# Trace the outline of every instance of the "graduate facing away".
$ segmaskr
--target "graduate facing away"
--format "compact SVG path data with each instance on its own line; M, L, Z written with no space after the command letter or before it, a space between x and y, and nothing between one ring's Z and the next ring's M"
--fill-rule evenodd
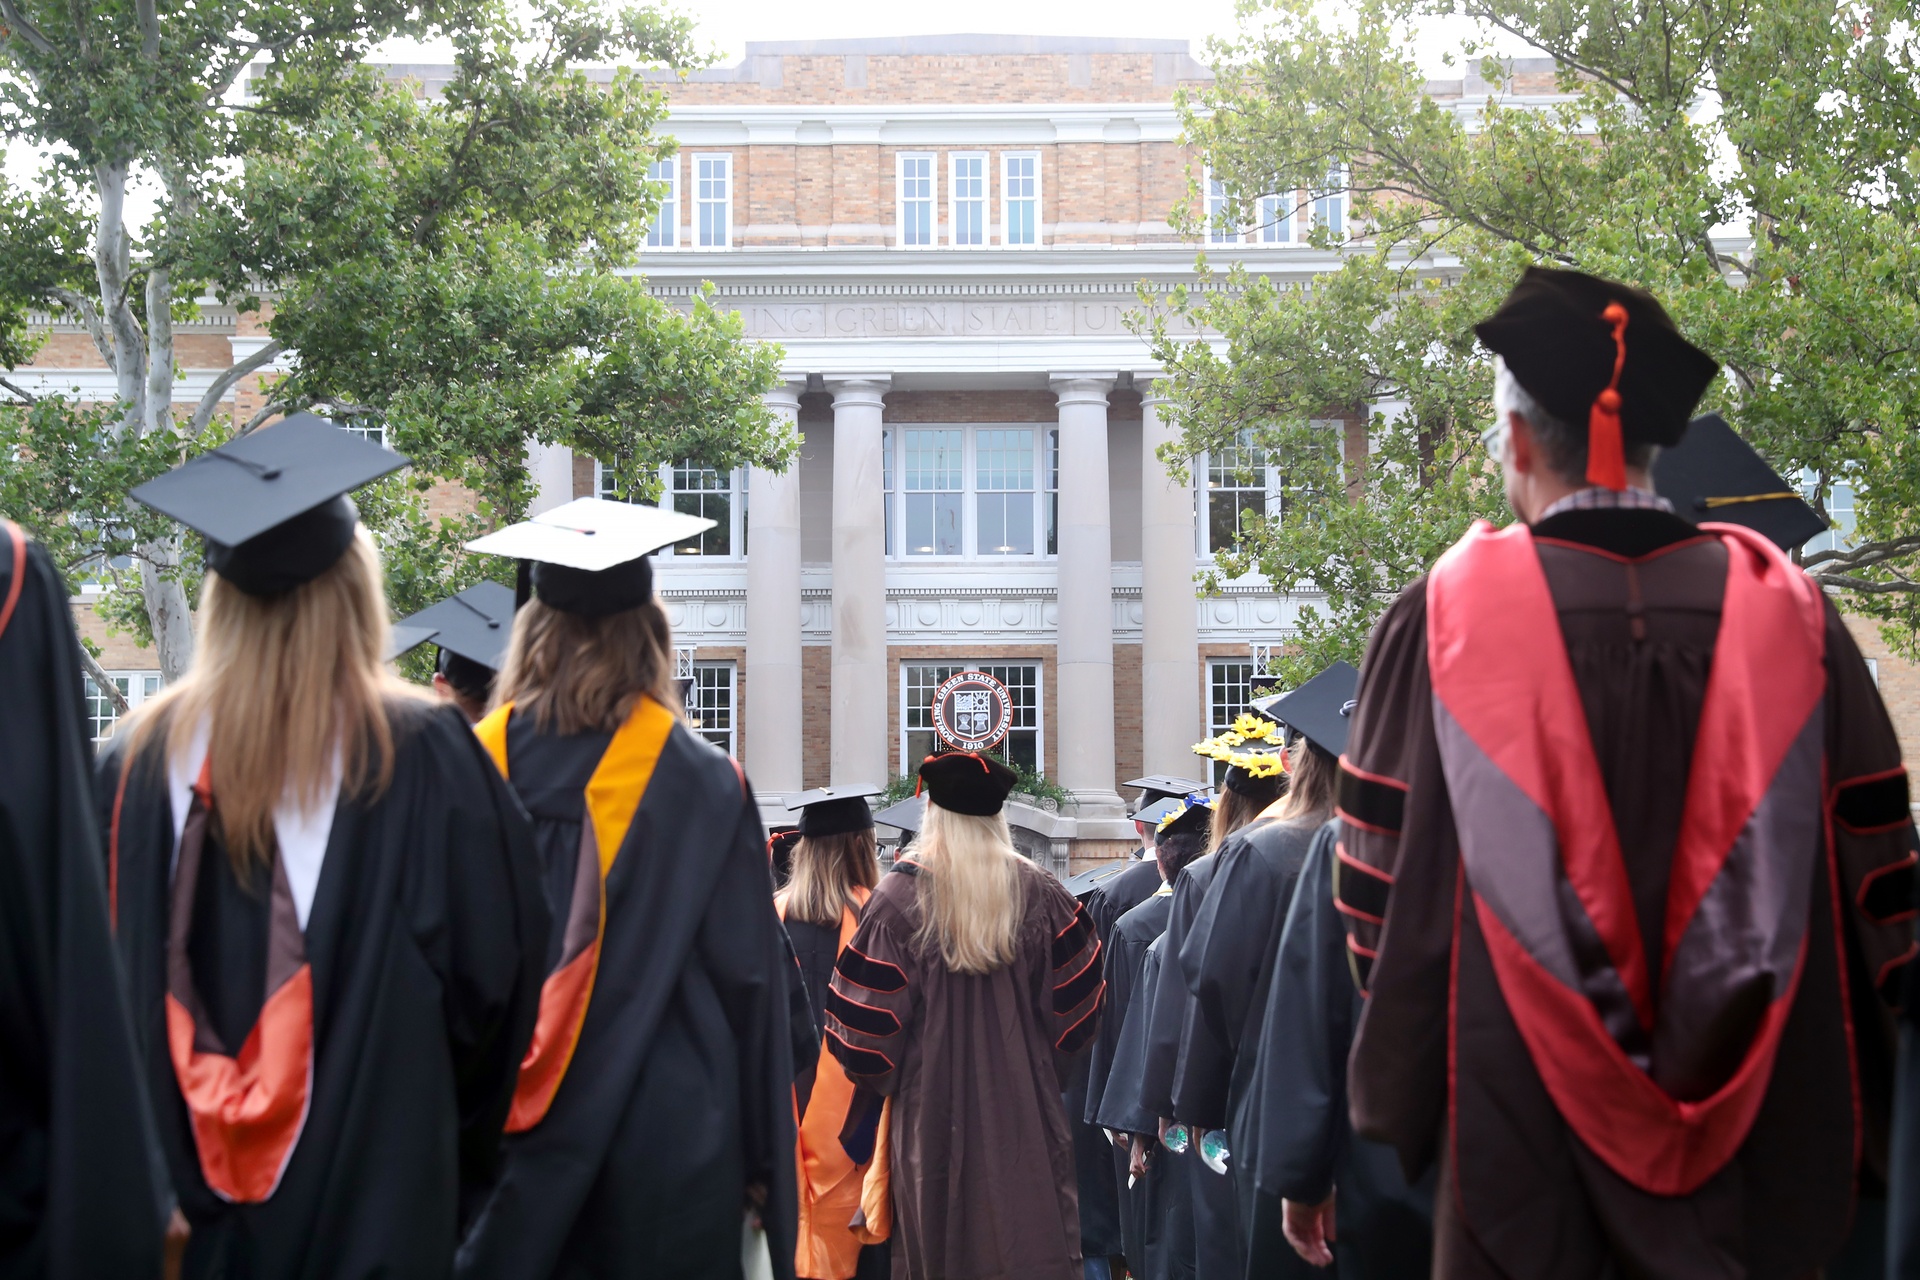
M1370 641L1340 785L1335 878L1355 972L1369 992L1349 1066L1355 1129L1396 1147L1411 1179L1436 1166L1435 1275L1590 1280L1608 1276L1796 1278L1814 1275L1847 1244L1858 1198L1884 1195L1893 1032L1890 1003L1913 951L1907 779L1893 730L1864 662L1831 603L1773 542L1742 526L1688 523L1653 491L1656 450L1678 443L1716 368L1645 291L1578 273L1531 268L1478 336L1497 355L1494 448L1518 522L1498 531L1480 523L1390 606Z
M740 1274L744 1218L758 1219L774 1275L791 1277L794 1257L793 1073L788 984L798 980L774 907L764 836L746 779L729 758L685 727L673 678L670 626L653 592L649 553L707 528L711 521L600 499L581 499L474 542L473 549L530 561L531 598L519 607L493 710L474 730L533 818L542 880L555 925L545 953L538 1025L507 1119L506 1170L459 1253L457 1275L512 1280L602 1275L721 1278Z
M109 886L129 986L135 1039L174 1192L191 1230L183 1268L188 1277L446 1276L464 1223L497 1174L501 1132L533 1028L547 935L530 828L462 716L386 673L387 620L378 556L344 492L406 461L310 415L299 415L226 445L134 491L134 496L200 530L209 540L194 667L115 737L99 765L99 795L109 834Z
M890 1140L894 1274L907 1280L1080 1280L1082 1269L1072 1138L1061 1100L1061 1076L1097 1030L1103 990L1099 944L1085 911L1053 876L1014 852L1002 810L1016 775L1000 762L968 752L930 756L919 770L926 801L922 828L871 896L855 935L840 955L827 1000L827 1044L858 1092L843 1139L856 1146L883 1097Z

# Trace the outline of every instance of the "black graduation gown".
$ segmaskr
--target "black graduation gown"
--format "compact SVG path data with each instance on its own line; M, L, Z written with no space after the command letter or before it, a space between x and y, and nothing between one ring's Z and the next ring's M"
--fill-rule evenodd
M1093 1053L1076 1065L1063 1093L1063 1102L1073 1132L1083 1257L1094 1258L1116 1256L1124 1251L1126 1237L1120 1193L1113 1175L1114 1149L1100 1130L1083 1118L1089 1114L1090 1101L1098 1086L1090 1084L1091 1063L1101 1053L1097 1043ZM1102 943L1107 943L1118 920L1131 909L1152 896L1162 883L1156 858L1140 849L1129 866L1100 883L1085 899L1088 914ZM1101 1043L1118 1035L1118 1018L1108 1015L1102 1018ZM1124 1186L1124 1159L1119 1185Z
M307 1115L277 1188L259 1204L229 1204L208 1187L168 1049L166 951L174 840L163 740L157 735L126 772L117 844L119 936L129 975L136 1032L172 1178L192 1228L183 1273L191 1277L447 1276L463 1224L498 1171L501 1130L533 1027L548 929L527 819L455 707L394 703L394 777L383 795L370 802L341 793L303 939L312 977L313 1060ZM243 1033L261 1007L269 895L237 882L225 852L209 837L202 860L189 947L195 981L223 1038ZM124 752L103 752L96 791L111 814Z
M1189 1053L1175 1084L1175 1115L1191 1115L1228 1132L1228 1171L1237 1198L1240 1226L1246 1239L1251 1276L1303 1279L1317 1272L1284 1241L1279 1200L1259 1198L1253 1174L1258 1162L1256 1053L1284 925L1303 861L1318 824L1304 819L1270 821L1243 829L1217 853L1212 880L1178 955L1182 976L1194 998L1193 1007L1210 1042L1225 1047L1222 1054Z
M1890 1280L1920 1280L1920 971L1909 965L1904 981L1904 999L1899 1018L1897 1072L1894 1084L1894 1113L1891 1139L1887 1235L1887 1274ZM1920 855L1920 839L1911 830L1907 834L1909 849ZM1913 878L1915 912L1920 915L1920 877Z
M1137 1134L1149 1142L1148 1171L1129 1186L1129 1156L1126 1146L1111 1147L1128 1269L1143 1280L1163 1280L1194 1275L1194 1256L1190 1172L1191 1153L1176 1155L1157 1144L1158 1118L1140 1106L1140 1081L1151 1002L1142 995L1150 994L1160 969L1160 940L1172 905L1171 890L1156 894L1122 916L1116 924L1108 944L1108 1010L1095 1051L1087 1117L1090 1122L1124 1135Z
M1362 1002L1349 970L1345 934L1333 892L1334 853L1339 823L1327 822L1313 838L1289 910L1257 1047L1255 1082L1259 1138L1253 1170L1262 1199L1317 1205L1336 1192L1335 1272L1344 1280L1397 1280L1428 1275L1431 1263L1432 1173L1410 1189L1392 1147L1356 1137L1347 1111L1346 1064Z
M4 522L0 522L0 616L12 611L0 629L0 1231L0 1275L66 1277L157 1276L168 1195L129 1028L122 977L113 955L90 780L91 756L81 703L82 679L66 589L42 548L26 543L22 560Z
M1221 1128L1225 1116L1202 1117L1180 1109L1177 1084L1186 1074L1223 1059L1225 1050L1201 1021L1176 959L1211 883L1220 855L1218 851L1197 858L1176 877L1167 927L1160 944L1163 958L1152 992L1141 1084L1141 1104L1148 1112L1202 1127ZM1194 1154L1191 1171L1198 1276L1203 1280L1240 1280L1245 1270L1245 1253L1236 1197L1230 1179L1205 1167ZM1240 838L1238 833L1222 844L1222 849Z
M753 1183L766 1188L767 1243L776 1276L793 1275L796 1207L790 983L798 981L794 959L774 908L765 837L745 779L727 757L676 722L669 731L605 881L605 918L598 968L574 1053L542 1120L506 1139L506 1163L498 1186L460 1250L458 1272L464 1280L591 1276L738 1276L745 1191ZM512 715L507 723L508 776L531 810L550 894L570 884L585 819L584 790L606 746L600 735L586 742L536 733L528 717Z

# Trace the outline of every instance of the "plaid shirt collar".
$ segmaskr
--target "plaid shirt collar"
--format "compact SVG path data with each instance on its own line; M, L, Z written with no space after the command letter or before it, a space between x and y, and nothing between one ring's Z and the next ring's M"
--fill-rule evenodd
M1563 512L1575 510L1655 510L1672 513L1674 508L1669 501L1650 491L1632 488L1617 491L1596 486L1580 490L1553 503L1540 514L1536 524Z

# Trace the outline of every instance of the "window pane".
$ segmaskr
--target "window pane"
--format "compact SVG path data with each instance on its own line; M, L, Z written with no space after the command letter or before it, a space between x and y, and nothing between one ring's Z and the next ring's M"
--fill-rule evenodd
M999 751L1010 760L1034 772L1042 772L1040 750L1039 665L1027 663L902 663L905 704L903 711L903 772L911 773L926 756L946 750L932 730L931 699L940 682L963 670L980 670L1000 681L1007 689L1012 701L1012 725Z
M723 247L727 245L729 234L729 201L730 172L729 157L723 155L695 156L696 244L702 247Z
M1237 230L1229 224L1229 204L1225 187L1220 180L1209 177L1207 183L1206 215L1207 219L1207 239L1214 243L1229 243L1237 241L1240 237Z
M660 206L647 234L646 242L649 247L672 247L677 241L678 212L677 201L677 176L678 156L655 161L649 166L648 177L663 186Z
M895 432L890 429L883 431L883 515L885 530L885 554L890 557L896 554L894 512L895 491L893 457Z
M693 667L692 682L687 692L686 707L691 727L704 738L731 755L736 753L734 699L735 667L731 662L696 662Z
M985 157L977 156L954 157L952 184L954 208L953 215L952 242L957 245L980 245L985 243L986 203Z
M1004 233L1005 243L1012 245L1031 245L1037 242L1038 185L1038 158L1033 156L1008 156L1005 160L1006 227Z
M1346 173L1344 166L1336 164L1330 168L1326 190L1315 194L1313 205L1313 217L1316 224L1326 226L1335 237L1343 234L1344 224Z
M930 156L904 156L900 161L901 234L904 244L915 246L931 245L933 241L933 170L934 158Z
M1231 727L1237 715L1248 707L1253 695L1254 667L1251 662L1215 661L1209 666L1209 732L1216 735ZM1223 784L1227 766L1215 760L1212 764L1212 777L1216 786Z
M1263 244L1291 244L1294 216L1294 202L1290 197L1266 196L1260 202L1260 218L1259 239Z
M1268 461L1266 451L1253 443L1251 432L1241 432L1238 444L1210 452L1208 460L1207 523L1209 551L1217 552L1235 548L1252 518L1264 515L1266 510Z
M961 528L961 495L957 493L910 493L906 495L906 550L908 555L957 555L962 553Z

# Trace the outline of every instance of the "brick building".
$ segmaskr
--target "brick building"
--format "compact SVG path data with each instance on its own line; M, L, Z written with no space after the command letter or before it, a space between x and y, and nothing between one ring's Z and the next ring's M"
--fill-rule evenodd
M748 334L783 345L785 382L768 401L805 436L798 464L784 474L669 468L665 501L719 521L698 544L661 556L656 579L692 678L703 731L743 760L771 815L780 796L826 783L879 783L910 770L931 747L929 698L948 673L977 666L997 676L1015 696L1010 754L1074 793L1065 814L1021 810L1022 843L1059 861L1132 845L1117 783L1140 772L1197 773L1189 744L1232 719L1303 601L1252 577L1201 597L1193 582L1245 510L1267 508L1272 480L1258 453L1196 460L1189 483L1173 482L1154 450L1172 437L1156 410L1151 353L1127 323L1141 280L1163 286L1193 280L1195 248L1168 225L1199 162L1180 145L1174 93L1208 78L1183 41L953 35L751 44L742 63L665 82L679 154L655 168L670 193L636 269L669 301L711 284L716 304L740 311ZM1267 209L1253 231L1209 236L1213 262L1237 258L1272 276L1307 280L1335 263L1305 242L1312 219L1344 220L1342 196L1302 192ZM208 313L182 328L183 400L263 340L257 318ZM82 332L59 327L29 375L44 389L98 394L112 385ZM533 458L543 507L600 490L610 480L594 460L543 449ZM1920 741L1920 679L1859 626L1906 741ZM80 618L136 701L159 682L154 663L82 608ZM1509 100L1544 100L1553 90L1550 64L1521 65ZM1489 88L1472 77L1428 86L1437 98L1476 110ZM1334 429L1351 457L1366 447L1359 413ZM393 67L431 93L441 68ZM95 696L98 729L107 731L111 710ZM251 412L251 385L237 393L236 409Z

